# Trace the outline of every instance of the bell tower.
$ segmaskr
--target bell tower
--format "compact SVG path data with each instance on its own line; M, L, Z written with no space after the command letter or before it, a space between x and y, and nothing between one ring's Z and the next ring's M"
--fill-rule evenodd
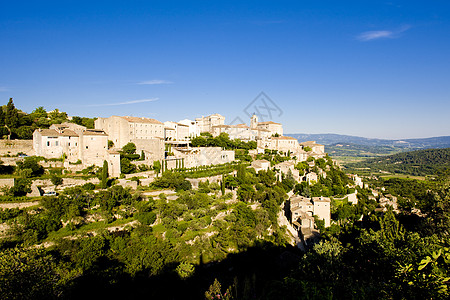
M256 129L258 124L258 118L254 113L251 118L250 127L252 129Z

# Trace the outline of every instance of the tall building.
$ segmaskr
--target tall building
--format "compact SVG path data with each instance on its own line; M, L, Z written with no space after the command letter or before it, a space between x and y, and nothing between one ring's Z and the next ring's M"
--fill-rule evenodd
M124 116L125 117L117 116L112 116L108 118L98 118L95 122L95 128L100 129L105 131L109 137L109 140L113 141L115 147L120 148L134 140L164 139L164 124L157 120L149 118L144 118Z
M225 121L225 117L219 114L212 114L212 115L195 119L199 133L206 132L213 133L213 127L215 126L224 125Z

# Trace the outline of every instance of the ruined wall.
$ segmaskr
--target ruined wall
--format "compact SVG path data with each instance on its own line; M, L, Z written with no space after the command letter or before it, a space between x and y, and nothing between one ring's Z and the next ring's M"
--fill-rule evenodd
M33 144L33 140L0 140L0 155L5 155L7 154L12 155L16 155L20 152L24 153L30 156L35 154L34 153Z

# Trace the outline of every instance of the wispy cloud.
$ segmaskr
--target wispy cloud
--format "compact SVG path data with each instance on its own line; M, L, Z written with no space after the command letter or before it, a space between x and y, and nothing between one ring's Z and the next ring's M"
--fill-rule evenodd
M143 85L155 85L168 84L172 84L173 82L165 80L154 79L156 80L151 80L139 82L136 84Z
M94 104L88 105L86 106L92 107L111 106L127 105L143 103L156 101L160 98L150 98L152 99L147 99L133 100L121 102L110 103Z
M357 36L357 39L361 41L368 41L380 39L392 39L400 37L400 34L406 31L412 27L408 25L406 25L396 30L385 30L371 31L367 31L362 33Z
M5 87L0 87L0 92L5 92L9 91L9 89Z

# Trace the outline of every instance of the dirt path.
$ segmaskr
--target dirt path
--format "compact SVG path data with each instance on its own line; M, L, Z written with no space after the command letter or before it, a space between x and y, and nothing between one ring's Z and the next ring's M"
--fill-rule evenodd
M19 209L28 207L38 205L39 203L39 201L32 201L34 202L29 202L11 203L0 203L0 208L7 209L15 208L19 208Z

